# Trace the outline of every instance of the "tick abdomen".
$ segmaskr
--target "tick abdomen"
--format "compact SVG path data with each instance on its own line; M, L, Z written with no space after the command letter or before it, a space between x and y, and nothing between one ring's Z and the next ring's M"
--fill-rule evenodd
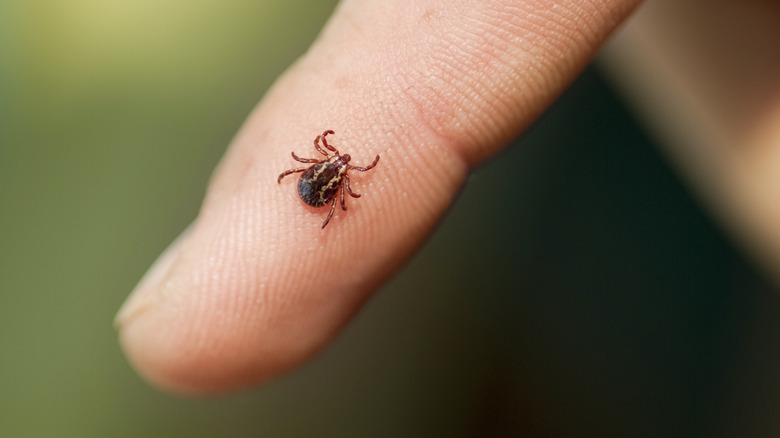
M340 156L334 156L311 167L302 174L298 182L298 192L302 200L307 204L314 207L320 207L326 205L337 193L340 187L344 174L347 169L347 164Z

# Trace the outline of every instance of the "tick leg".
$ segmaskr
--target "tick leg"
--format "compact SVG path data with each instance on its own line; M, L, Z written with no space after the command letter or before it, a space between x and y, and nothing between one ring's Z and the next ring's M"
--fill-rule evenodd
M321 228L324 229L331 219L332 216L335 210L337 199L336 200L334 196L334 199L330 210L327 216L327 217L323 223Z
M347 210L345 203L345 184L342 183L341 185L340 192L340 201L342 210L345 211Z
M381 156L377 155L374 161L371 165L364 167L360 167L349 165L348 166L349 169L353 169L359 171L367 171L371 169L376 166Z
M328 157L328 153L321 148L319 144L320 139L322 138L323 142L324 143L325 143L324 136L317 136L314 141L314 145L317 151L318 151L322 154ZM327 130L326 133L328 132Z
M309 168L305 167L300 168L292 169L286 171L279 175L277 182L280 183L283 177L293 173L302 172L306 171Z
M330 130L326 130L322 135L321 137L323 145L329 150L336 153L336 155L340 155L337 149L327 143L326 136L329 134L335 134L334 131Z
M347 193L351 196L355 198L358 198L362 195L354 193L351 189L350 184L350 180L348 175L345 175L345 184ZM342 191L342 195L343 197L343 193Z
M317 163L321 160L306 158L301 158L297 156L294 152L291 152L293 158L297 161L304 163Z

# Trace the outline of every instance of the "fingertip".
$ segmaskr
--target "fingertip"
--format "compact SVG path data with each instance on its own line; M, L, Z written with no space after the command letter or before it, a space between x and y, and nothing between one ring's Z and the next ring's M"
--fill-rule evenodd
M245 346L232 343L217 345L205 343L192 342L176 330L169 331L153 318L145 317L137 319L123 328L120 334L120 342L134 370L152 385L164 391L187 396L202 396L222 394L253 386L280 372L285 363L278 360L258 361L254 355L248 355Z

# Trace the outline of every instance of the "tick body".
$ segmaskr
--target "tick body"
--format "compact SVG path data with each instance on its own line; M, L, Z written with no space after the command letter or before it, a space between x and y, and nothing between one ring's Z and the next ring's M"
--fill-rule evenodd
M342 210L346 211L345 192L355 198L362 196L353 192L350 186L349 171L354 170L365 172L376 166L380 158L378 154L373 163L365 167L354 166L350 164L351 158L349 154L340 154L336 148L328 144L326 138L330 134L334 134L333 130L327 130L321 135L316 137L314 141L315 149L326 157L321 160L313 158L300 158L292 151L292 156L296 161L314 165L287 170L278 176L278 184L286 176L293 173L303 172L298 181L298 194L305 203L313 207L322 207L331 202L331 208L322 226L323 230L331 219L335 210L336 203L339 199Z

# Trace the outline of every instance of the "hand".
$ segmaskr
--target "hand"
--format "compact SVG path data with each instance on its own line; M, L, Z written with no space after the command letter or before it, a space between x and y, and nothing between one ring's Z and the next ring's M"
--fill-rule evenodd
M780 38L780 8L778 2L727 2L662 0L647 3L607 52L606 64L624 86L625 94L644 117L687 179L716 217L775 281L780 281L780 189L780 95L780 57L776 56L775 42Z
M156 385L182 393L215 393L245 387L267 379L296 365L325 345L359 308L366 298L416 251L441 218L472 167L493 154L526 128L577 75L612 31L639 2L635 0L570 1L470 0L447 4L434 0L347 0L339 7L313 48L277 81L240 131L214 175L198 219L154 264L116 317L122 344L135 369ZM325 230L319 228L328 210L308 207L299 200L292 180L276 184L279 173L296 165L289 152L307 157L317 156L311 141L328 128L336 132L327 139L343 153L349 153L357 166L369 165L377 154L382 158L371 172L354 172L351 187L363 197L347 200L349 211L338 209Z

